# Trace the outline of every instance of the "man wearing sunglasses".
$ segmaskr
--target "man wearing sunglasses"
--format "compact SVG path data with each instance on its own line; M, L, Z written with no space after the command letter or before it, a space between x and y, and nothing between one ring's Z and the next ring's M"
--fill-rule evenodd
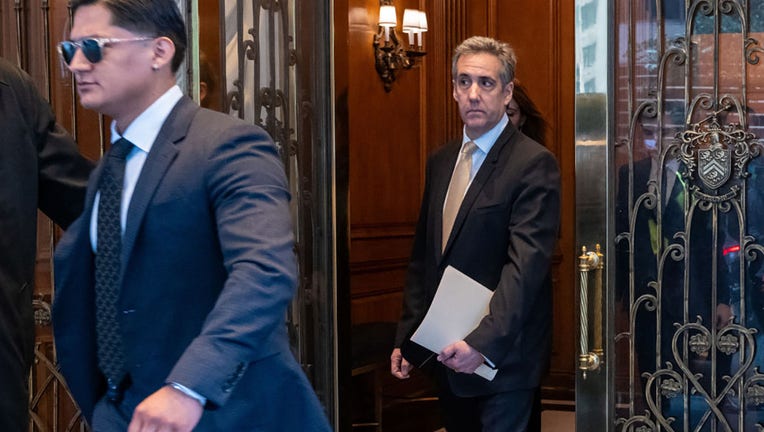
M56 256L56 300L54 306L54 332L60 368L86 420L97 431L293 431L329 431L324 412L289 347L284 318L296 287L296 269L286 176L275 145L263 129L197 106L176 87L175 76L186 50L186 31L174 0L76 0L72 2L73 23L69 41L61 42L59 50L75 79L82 105L111 117L112 146L91 178L83 214L61 240Z
M85 194L85 189L92 164L80 155L70 136L56 123L49 105L38 92L31 78L21 70L0 57L0 181L3 185L0 189L0 431L19 432L28 430L28 377L33 358L34 326L32 302L36 248L37 208L41 209L58 225L65 228L81 213Z

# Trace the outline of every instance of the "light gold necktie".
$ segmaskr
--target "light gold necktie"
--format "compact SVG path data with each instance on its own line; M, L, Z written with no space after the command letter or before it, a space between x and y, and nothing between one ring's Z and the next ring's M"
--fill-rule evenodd
M462 148L451 179L443 211L442 249L445 249L450 234L466 190L469 183L472 165L472 155L477 148L474 142L469 141Z

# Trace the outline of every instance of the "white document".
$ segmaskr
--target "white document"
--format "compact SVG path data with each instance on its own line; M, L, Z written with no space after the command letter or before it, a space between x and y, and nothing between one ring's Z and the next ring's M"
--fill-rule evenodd
M423 321L410 339L435 353L441 352L443 348L455 342L462 340L477 327L481 320L489 311L489 305L493 292L451 266L447 266L431 305ZM474 372L480 376L490 381L495 377L497 371L483 364Z

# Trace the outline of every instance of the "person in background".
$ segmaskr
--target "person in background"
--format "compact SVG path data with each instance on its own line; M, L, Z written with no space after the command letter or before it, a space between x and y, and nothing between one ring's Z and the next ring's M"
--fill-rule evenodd
M489 312L464 340L455 341L438 353L434 367L445 428L450 432L491 432L526 431L533 403L550 355L552 315L550 265L558 231L560 202L560 178L556 159L546 148L518 131L509 120L506 109L512 98L516 58L508 44L486 37L475 36L464 41L456 48L452 62L453 94L464 124L463 135L441 148L429 158L426 169L425 188L404 293L403 310L391 359L391 374L400 379L407 379L413 366L409 357L410 337L424 318L446 268L452 266L493 292ZM491 382L473 373L482 363L497 369L496 375Z
M29 372L33 361L34 331L33 309L32 305L37 237L37 214L38 207L59 226L66 228L82 211L87 180L94 164L80 155L73 140L56 122L49 105L38 92L31 78L20 69L0 57L0 180L4 184L0 189L0 430L10 432L28 431Z
M291 351L284 317L297 287L297 273L286 176L275 145L263 129L226 115L202 108L181 92L175 79L187 46L185 26L174 0L74 0L71 5L73 17L70 40L59 43L62 58L74 76L82 106L111 117L111 147L90 179L84 214L68 229L56 252L56 294L53 313L54 335L60 368L83 415L94 431L330 431L329 424L317 397Z
M521 84L519 80L515 79L512 99L507 106L507 114L510 120L515 127L533 140L543 145L546 145L546 133L548 128L548 124L540 111L530 97L525 87Z
M210 109L218 110L215 98L217 94L218 82L217 76L205 53L199 50L199 100L200 106Z

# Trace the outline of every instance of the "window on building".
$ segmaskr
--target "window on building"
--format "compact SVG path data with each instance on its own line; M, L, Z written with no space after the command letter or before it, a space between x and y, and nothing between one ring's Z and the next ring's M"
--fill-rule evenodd
M585 67L590 67L594 65L596 57L596 44L594 43L587 46L583 47L583 63Z
M596 1L592 1L582 6L580 16L581 21L582 29L587 29L591 27L596 23L597 3Z

